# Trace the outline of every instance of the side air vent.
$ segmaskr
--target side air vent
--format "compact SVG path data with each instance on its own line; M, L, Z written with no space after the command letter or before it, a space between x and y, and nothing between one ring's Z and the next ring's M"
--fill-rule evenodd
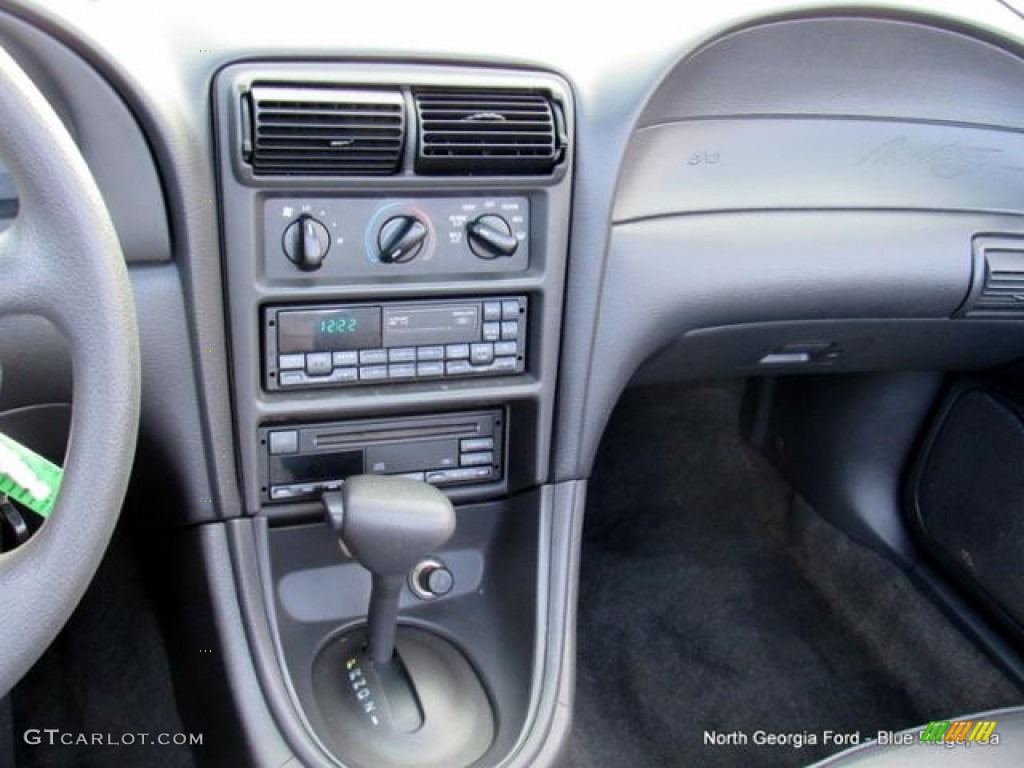
M401 161L405 131L404 101L399 90L359 90L331 87L289 87L268 85L253 87L243 103L243 119L246 135L243 146L243 158L252 165L254 174L264 176L341 176L388 175L397 173Z
M450 90L416 89L414 95L419 124L420 141L416 161L416 172L430 174L499 175L540 175L550 173L560 160L566 141L559 114L548 96L542 92L523 90Z
M961 313L965 317L998 318L1024 318L1024 241L1005 238L976 238L974 251L975 263L972 291Z

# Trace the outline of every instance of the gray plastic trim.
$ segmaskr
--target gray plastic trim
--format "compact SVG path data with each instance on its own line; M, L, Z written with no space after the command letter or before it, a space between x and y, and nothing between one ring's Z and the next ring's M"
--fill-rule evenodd
M102 77L82 59L59 42L15 17L0 12L0 42L33 78L73 136L97 183L114 223L127 263L163 262L172 258L167 208L155 162L139 125L120 97Z

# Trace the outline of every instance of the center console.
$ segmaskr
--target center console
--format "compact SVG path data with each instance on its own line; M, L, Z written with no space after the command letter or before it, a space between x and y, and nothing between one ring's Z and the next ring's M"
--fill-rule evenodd
M307 764L364 766L497 765L522 750L550 702L549 678L562 653L551 643L552 612L567 590L552 576L565 570L552 521L558 506L548 483L571 199L573 103L567 83L546 73L424 65L266 62L233 64L218 73L214 92L235 429L246 518L236 529L234 576L269 710L294 751ZM446 536L423 537L423 530L448 504L453 528ZM413 555L391 561L368 555L397 549ZM481 724L464 734L471 713Z

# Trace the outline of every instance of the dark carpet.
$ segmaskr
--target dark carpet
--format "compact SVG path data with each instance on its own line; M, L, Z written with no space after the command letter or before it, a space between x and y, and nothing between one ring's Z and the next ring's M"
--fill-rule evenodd
M13 692L15 745L18 768L105 768L112 765L139 768L193 768L194 762L190 746L154 743L165 734L167 742L186 731L178 715L168 662L154 602L145 588L137 551L119 528L92 584L62 633ZM33 741L37 736L40 743L26 744L25 731ZM58 734L45 734L42 729L59 729Z
M922 596L897 568L858 545L820 519L797 498L767 460L739 439L740 383L629 390L613 415L589 485L581 578L576 723L567 763L574 768L697 766L802 766L842 749L826 732L872 738L879 732L902 729L939 717L1024 701L1020 692ZM788 745L755 744L756 733L789 735Z

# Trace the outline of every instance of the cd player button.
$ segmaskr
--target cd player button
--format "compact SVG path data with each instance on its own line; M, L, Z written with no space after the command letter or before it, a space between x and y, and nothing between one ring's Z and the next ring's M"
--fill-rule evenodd
M450 344L446 346L446 358L450 360L467 359L470 354L470 348L468 344Z
M370 350L361 350L359 353L359 361L360 365L379 365L387 363L387 351L383 349L372 349Z
M501 302L501 320L513 320L518 318L519 314L519 301L512 299L514 300L505 300Z
M497 372L513 372L517 370L517 359L514 357L499 357L494 360L494 363L490 366L490 370Z
M460 450L464 452L472 452L493 450L494 446L494 439L490 437L485 438L474 438L462 439L460 442Z
M494 456L493 452L479 452L477 453L465 453L461 455L460 462L462 466L467 467L489 465L493 464L494 460Z
M305 356L302 354L288 354L279 356L278 366L280 370L302 370L305 366Z
M319 353L311 353L306 355L306 373L311 376L322 376L330 374L333 368L332 355L326 351Z
M446 363L446 375L451 376L465 375L473 372L473 369L469 362L464 360L458 360L454 361L450 361Z
M308 383L309 381L304 372L300 371L284 371L279 374L278 381L281 386L296 386Z
M501 340L516 340L519 334L519 322L514 320L512 321L503 321L501 324Z
M332 358L334 367L344 367L355 366L359 364L358 352L354 350L348 350L346 351L335 351Z
M402 473L398 475L398 476L414 480L423 481L425 480L425 472L410 472L408 473Z
M396 348L388 350L388 361L391 363L405 363L414 362L416 359L416 349L411 347L406 348Z
M447 482L449 481L449 473L455 470L438 470L434 471L429 471L425 473L425 479L427 483L436 484Z
M444 375L444 362L425 362L417 364L417 376L422 377L435 377Z
M417 348L417 359L420 361L434 361L443 360L445 356L445 349L441 346L423 346Z
M388 379L399 379L414 378L416 375L416 368L415 364L400 364L396 365L390 365L388 369Z
M340 383L353 382L358 380L358 370L353 367L335 369L332 374L328 377L327 381L331 383Z
M359 377L360 381L370 381L387 379L388 375L388 370L387 366L379 365L381 366L366 366L359 368Z
M483 340L491 342L498 341L500 337L501 324L497 322L489 322L483 324Z
M295 453L298 451L298 434L297 430L279 430L270 432L269 437L269 450L272 455Z
M476 343L471 345L471 352L470 356L471 362L475 365L489 365L494 359L494 349L491 343Z
M292 498L298 495L296 487L290 486L276 486L271 488L270 496L272 500L283 500Z
M497 321L501 319L502 306L501 302L485 302L483 305L483 317L484 321Z
M495 355L500 356L516 355L518 350L517 342L513 341L503 341L495 344L494 347Z

